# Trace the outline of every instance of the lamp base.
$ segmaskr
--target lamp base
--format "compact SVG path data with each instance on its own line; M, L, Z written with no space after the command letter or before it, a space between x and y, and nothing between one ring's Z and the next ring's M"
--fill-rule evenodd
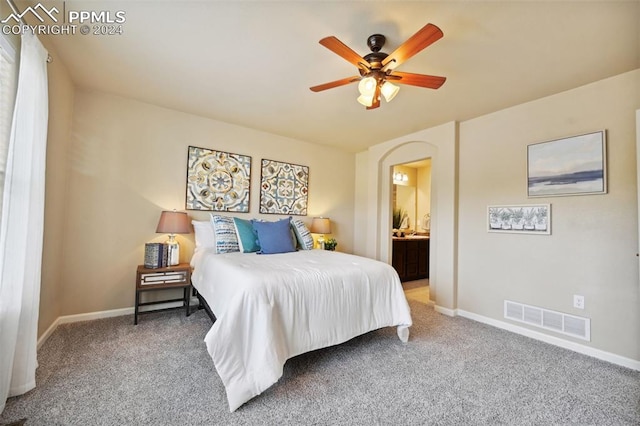
M168 248L167 262L167 266L174 266L179 264L179 243L175 240L173 235L171 235L169 240L164 243L167 244Z
M322 236L318 237L317 242L320 249L324 250L325 248L325 242L324 235L320 235Z

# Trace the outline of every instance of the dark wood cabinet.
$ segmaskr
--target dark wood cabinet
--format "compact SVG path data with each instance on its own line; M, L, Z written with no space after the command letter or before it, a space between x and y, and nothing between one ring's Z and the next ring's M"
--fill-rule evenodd
M392 250L392 265L395 269L400 277L401 281L406 274L406 267L405 269L406 261L406 246L403 242L398 240L394 240Z
M393 240L392 253L392 265L397 271L401 281L409 281L427 278L429 277L429 239L398 238Z

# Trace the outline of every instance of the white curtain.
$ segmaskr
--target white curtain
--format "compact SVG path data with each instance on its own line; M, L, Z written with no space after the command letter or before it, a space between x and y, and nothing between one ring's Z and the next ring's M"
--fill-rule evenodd
M0 228L0 413L4 408L7 397L22 394L35 387L35 372L37 365L37 338L43 234L46 147L48 116L47 52L33 33L27 32L22 37L17 93L11 133L3 195L3 207Z

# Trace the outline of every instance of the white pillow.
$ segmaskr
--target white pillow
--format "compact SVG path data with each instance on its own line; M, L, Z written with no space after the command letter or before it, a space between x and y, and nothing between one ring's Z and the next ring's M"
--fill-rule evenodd
M210 221L200 221L192 220L192 224L194 229L195 237L195 248L194 252L199 250L203 250L209 248L213 248L216 246L215 235L213 227Z

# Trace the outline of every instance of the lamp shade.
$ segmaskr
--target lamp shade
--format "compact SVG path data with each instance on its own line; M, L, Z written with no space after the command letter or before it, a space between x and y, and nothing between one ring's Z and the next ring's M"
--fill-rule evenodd
M311 233L322 234L331 234L331 229L330 218L317 217L312 219L312 222L310 230Z
M157 226L156 233L179 234L189 234L191 231L187 213L186 212L164 211L161 214L160 219Z

